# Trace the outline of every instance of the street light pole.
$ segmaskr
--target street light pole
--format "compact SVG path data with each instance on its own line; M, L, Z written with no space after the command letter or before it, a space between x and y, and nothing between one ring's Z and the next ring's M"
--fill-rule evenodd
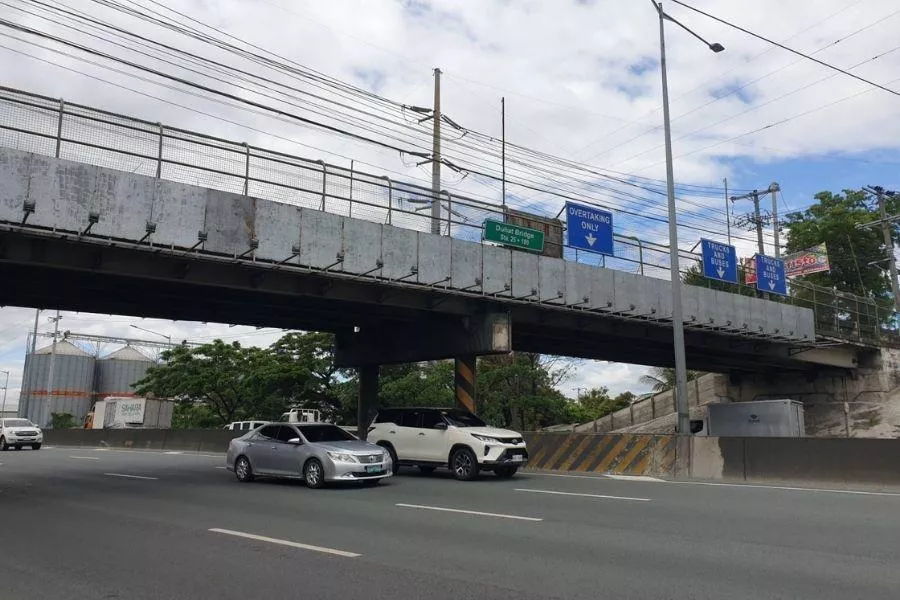
M4 373L6 377L4 386L3 391L4 389L2 404L2 408L0 408L0 418L2 418L5 413L6 402L7 396L7 392L9 380L9 371L0 371L0 373Z
M677 416L677 435L682 436L690 436L690 417L687 399L687 376L683 313L679 257L676 204L675 195L673 158L665 44L665 23L667 19L672 21L702 41L714 52L720 52L725 49L720 43L711 44L697 34L663 12L662 2L651 1L659 15L660 47L660 65L662 86L668 209L671 283L673 312L672 317L675 366L675 389Z

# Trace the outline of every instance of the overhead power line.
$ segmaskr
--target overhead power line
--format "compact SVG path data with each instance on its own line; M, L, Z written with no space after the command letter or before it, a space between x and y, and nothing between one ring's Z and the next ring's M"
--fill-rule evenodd
M897 91L852 73L846 70L789 47L723 19L689 5L679 0L671 0L675 3L709 18L760 40L807 59L827 68L831 69L852 78L889 93L896 96L900 96L900 92Z

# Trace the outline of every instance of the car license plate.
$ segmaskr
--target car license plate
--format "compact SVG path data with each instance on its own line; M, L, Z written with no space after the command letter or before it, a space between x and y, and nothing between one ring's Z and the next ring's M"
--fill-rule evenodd
M525 458L521 455L516 455L512 457L514 462L522 462L524 459Z
M377 473L382 471L382 467L379 465L369 465L371 466L366 466L366 473Z

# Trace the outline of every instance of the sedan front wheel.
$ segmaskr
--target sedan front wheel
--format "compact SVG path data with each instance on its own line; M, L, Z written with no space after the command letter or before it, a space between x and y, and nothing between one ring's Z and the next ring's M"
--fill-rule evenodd
M313 458L306 463L304 467L304 480L307 486L312 489L316 489L321 488L324 484L324 470L321 462L317 459Z

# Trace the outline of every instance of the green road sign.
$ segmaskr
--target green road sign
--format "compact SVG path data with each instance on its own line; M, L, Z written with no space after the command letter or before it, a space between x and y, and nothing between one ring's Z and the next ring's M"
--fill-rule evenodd
M541 252L544 246L544 233L538 230L523 227L499 221L489 219L484 222L484 240L493 242L530 251Z

